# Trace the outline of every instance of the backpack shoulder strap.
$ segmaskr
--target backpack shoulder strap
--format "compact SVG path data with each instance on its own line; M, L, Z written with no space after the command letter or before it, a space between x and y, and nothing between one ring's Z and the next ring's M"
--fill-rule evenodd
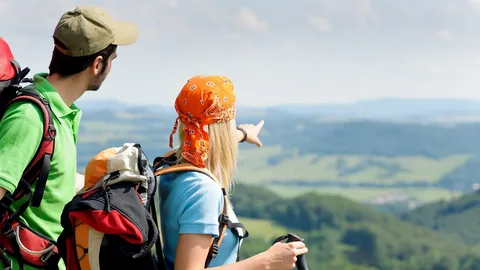
M40 108L43 118L43 132L41 141L34 156L24 170L17 186L13 193L4 196L0 201L0 213L6 217L1 221L1 235L6 238L22 270L23 269L24 261L14 228L14 224L18 224L19 218L29 206L38 207L42 200L50 169L50 164L54 149L54 141L56 134L51 110L48 101L33 91L25 90L20 90L13 98L9 99L6 105L2 107L4 113L10 105L16 102L28 102ZM10 209L11 204L25 196L26 198L25 202L14 212ZM33 195L31 189L35 181L37 182ZM16 226L17 230L20 227Z
M206 260L205 265L206 269L210 263L217 255L221 244L225 235L228 223L228 215L227 198L227 194L225 188L222 188L223 198L223 202L219 219L219 236L211 240L210 248ZM185 171L195 171L200 172L205 174L211 178L218 183L217 178L207 169L200 168L193 165L187 164L178 164L168 167L159 169L155 171L155 176L158 176L173 173ZM167 157L170 155L168 153L163 157Z
M217 181L216 177L207 169L202 168L194 166L194 165L183 163L184 164L179 164L159 169L155 171L155 176L158 176L173 173L185 171L195 171L200 172L205 174L214 180Z
M176 155L177 148L175 148L166 153L162 156L156 157L153 162L153 167L154 171L160 170L159 169L159 168L165 165L173 166L175 165L177 161Z
M159 234L155 243L155 250L157 258L157 265L158 265L157 269L162 270L166 270L166 267L165 260L162 248L163 248L161 241L161 235L159 231ZM155 196L152 196L150 203L150 205L149 210L154 222L159 230L161 225L158 220L156 207L156 203Z
M50 105L48 101L35 92L27 90L20 90L20 93L7 103L6 108L16 102L28 102L40 108L43 118L43 130L42 139L38 148L34 156L25 169L18 185L13 194L6 196L0 201L2 207L9 207L15 201L19 199L26 194L28 195L28 204L19 208L18 215L22 214L30 204L34 207L38 207L40 204L42 199L50 169L50 164L54 149L54 142L56 135L56 130L54 124ZM38 181L33 196L31 193L30 188L35 181Z

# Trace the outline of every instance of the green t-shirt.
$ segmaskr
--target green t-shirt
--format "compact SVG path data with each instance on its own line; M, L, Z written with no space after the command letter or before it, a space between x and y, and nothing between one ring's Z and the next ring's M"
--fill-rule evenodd
M52 116L57 133L55 140L53 156L50 171L42 201L38 208L30 207L22 214L23 221L36 231L56 240L63 229L60 222L61 214L65 205L72 199L76 192L76 155L76 141L81 112L75 105L68 107L50 83L45 79L47 74L42 73L34 75L34 84L26 87L35 87L38 93L47 99L50 103L53 114ZM9 107L0 123L0 186L12 193L17 185L25 168L33 157L41 141L43 130L43 118L40 109L31 103L23 102L18 102ZM11 205L14 210L18 208L23 201ZM65 269L64 262L60 260L59 269ZM18 265L14 262L13 269L18 269ZM25 269L36 269L26 265ZM0 270L2 265L0 261Z

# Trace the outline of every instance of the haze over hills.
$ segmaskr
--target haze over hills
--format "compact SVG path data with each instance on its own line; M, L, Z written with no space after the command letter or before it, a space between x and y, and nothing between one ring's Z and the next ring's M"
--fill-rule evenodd
M453 122L478 121L480 118L480 101L468 99L410 99L388 98L381 98L379 99L358 101L353 103L337 104L301 105L284 105L272 106L264 108L241 105L238 106L239 114L255 116L261 116L266 114L275 112L281 114L306 116L313 115L321 120L333 120L340 121L348 119L388 120L392 121ZM144 110L150 112L163 113L174 112L172 106L158 105L134 105L118 101L102 100L82 100L78 104L83 110L123 109Z

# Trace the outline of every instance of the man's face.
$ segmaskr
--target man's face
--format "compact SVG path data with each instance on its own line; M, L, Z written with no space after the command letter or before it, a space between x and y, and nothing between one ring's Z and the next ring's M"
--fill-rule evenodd
M111 69L112 62L117 56L116 52L113 52L107 60L102 62L102 67L98 74L92 78L89 84L88 89L88 90L93 91L97 91L100 87L103 82L108 75Z

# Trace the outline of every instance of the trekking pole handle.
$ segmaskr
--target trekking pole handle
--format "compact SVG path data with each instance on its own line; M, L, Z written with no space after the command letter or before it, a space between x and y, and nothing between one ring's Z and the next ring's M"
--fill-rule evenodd
M303 239L296 235L292 233L287 233L289 234L280 237L275 240L273 244L274 244L281 241L287 240L285 243L293 242L298 241L304 242L304 239ZM297 256L297 260L295 263L297 270L309 270L308 266L305 259L304 254L301 254Z

